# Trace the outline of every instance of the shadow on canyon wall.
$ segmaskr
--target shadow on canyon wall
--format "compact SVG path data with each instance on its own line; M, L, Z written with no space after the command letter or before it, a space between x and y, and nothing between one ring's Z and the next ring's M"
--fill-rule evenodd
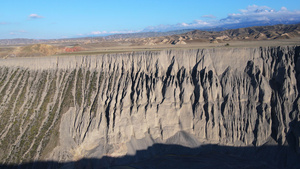
M87 158L72 162L43 161L39 161L24 163L18 165L12 164L0 164L0 169L106 169L187 169L239 169L300 169L300 121L295 120L290 123L290 129L287 134L286 138L287 142L283 145L279 145L272 137L263 145L259 147L251 146L246 147L228 146L222 146L215 144L204 144L193 148L180 145L170 144L154 144L145 150L140 150L136 151L136 154L123 156L124 157L115 157L105 156L101 158Z
M249 169L256 168L254 169L294 168L300 168L300 155L297 153L295 148L288 146L272 146L266 145L259 147L240 147L211 145L204 145L194 148L190 148L178 145L155 144L146 150L137 151L135 155L129 155L122 157L108 157L106 156L100 159L84 159L74 162L57 162L53 161L24 163L19 165L8 165L0 164L0 169L50 169L54 168L75 169L96 169L100 168L123 169L133 169L137 168L146 169L166 169L170 168L175 169L189 168L191 169L195 168L234 169Z

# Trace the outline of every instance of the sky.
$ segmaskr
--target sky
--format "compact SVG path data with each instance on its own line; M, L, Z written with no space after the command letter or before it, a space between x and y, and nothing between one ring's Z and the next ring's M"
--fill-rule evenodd
M117 33L131 33L145 31L163 31L173 28L184 29L197 27L214 26L218 26L227 23L233 23L247 21L278 19L300 20L300 0L234 0L230 1L212 0L205 1L197 0L104 0L6 0L0 0L0 39L25 38L42 39L65 38L69 38L91 36L98 36Z

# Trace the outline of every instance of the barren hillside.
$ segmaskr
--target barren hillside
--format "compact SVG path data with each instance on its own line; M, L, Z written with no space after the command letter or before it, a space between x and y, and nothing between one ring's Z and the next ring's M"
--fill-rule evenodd
M18 167L23 168L95 168L121 166L129 168L165 168L167 162L168 166L195 168L215 168L221 165L233 168L295 168L299 167L299 132L300 46L286 46L282 47L200 49L154 51L88 56L65 56L34 58L16 58L2 59L0 63L0 168Z

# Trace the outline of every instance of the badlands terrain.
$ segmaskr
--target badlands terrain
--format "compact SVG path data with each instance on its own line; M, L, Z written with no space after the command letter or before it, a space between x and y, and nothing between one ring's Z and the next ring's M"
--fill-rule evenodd
M110 53L117 53L137 51L158 51L170 49L188 49L207 48L234 47L269 46L292 45L298 45L300 40L300 24L296 24L294 25L284 25L264 26L244 28L234 29L222 31L212 31L186 30L167 32L153 32L143 33L119 34L101 37L74 38L70 39L56 39L46 40L24 39L0 39L0 58L21 57L29 57L61 55L90 55Z
M53 40L1 40L0 81L0 168L60 168L64 169L81 168L107 168L122 169L149 168L293 168L300 168L300 148L299 144L300 132L300 46L299 25L280 25L268 27L258 27L244 28L219 32L192 31L177 35L125 38L121 35L116 38L92 38Z

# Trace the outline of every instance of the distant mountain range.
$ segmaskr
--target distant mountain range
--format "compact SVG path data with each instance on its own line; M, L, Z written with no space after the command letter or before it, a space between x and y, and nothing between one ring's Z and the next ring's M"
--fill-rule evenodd
M266 21L257 21L247 22L231 24L227 24L220 26L222 27L214 28L210 28L213 29L221 29L219 30L224 29L222 30L233 29L244 28L258 26L265 26L282 25L289 25L296 24L300 23L300 21L287 21L281 20L279 21L272 21L274 22Z
M119 39L138 38L161 37L159 36L168 36L186 33L187 32L193 31L195 29L182 29L184 30L179 30L163 32L147 32L133 33L119 34L115 34L106 36L90 37L77 38L61 39L26 39L22 38L14 39L0 39L0 45L18 45L27 44L46 43L50 43L73 42L79 43L87 41L99 42L109 40Z
M141 39L139 43L144 42L145 45L149 45L172 44L183 44L197 42L204 42L219 43L239 40L240 41L264 40L281 39L290 39L296 37L300 37L300 24L285 25L281 24L280 25L266 26L257 26L245 28L232 29L221 31L209 31L195 30L178 35L164 36L160 37L156 37Z
M290 21L278 20L276 21L263 21L247 22L239 23L225 24L221 26L213 27L195 27L192 29L182 29L182 27L177 27L173 25L174 26L168 27L168 26L164 29L160 28L154 29L147 28L142 31L142 32L136 33L120 34L116 34L102 37L107 39L111 39L132 38L140 38L155 37L166 36L177 35L181 34L195 30L208 31L215 31L213 32L223 31L231 29L246 28L248 27L263 26L286 25L291 25L300 23L300 21Z
M258 26L246 27L249 25L266 25L272 23L262 22L254 23L250 21L249 23L237 24L228 24L222 27L209 28L197 29L188 29L178 30L163 32L143 32L137 33L117 34L101 37L87 37L81 38L59 39L0 39L0 45L18 45L37 44L41 43L54 44L71 44L94 43L112 41L116 40L121 41L127 39L137 39L134 41L143 41L147 44L161 44L176 43L173 41L178 41L196 39L203 39L204 41L219 40L217 41L228 40L257 40L270 39L287 38L291 38L296 36L300 36L300 28L299 24L283 24L268 26ZM149 42L149 38L153 38L150 40L153 42ZM229 29L231 28L237 28L235 29ZM224 36L221 39L220 36ZM165 41L161 43L160 41Z
M153 32L111 35L106 37L88 37L84 38L62 39L37 40L33 39L16 39L0 40L1 47L0 50L0 58L15 57L45 56L70 52L87 51L96 51L100 48L113 47L137 46L162 45L180 45L200 43L204 42L209 43L223 43L225 44L234 41L258 41L263 40L286 39L291 39L296 37L300 37L300 24L285 25L281 24L280 25L266 26L257 26L219 31L187 30L183 30L167 32Z
M206 31L196 30L182 34L181 33L181 37L187 37L195 39L204 39L219 40L223 39L232 40L258 40L279 39L287 39L300 36L300 24L295 24L289 25L279 24L281 25L265 26L256 26L244 28L231 29L222 31Z
M169 36L174 35L181 34L195 30L193 29L183 29L181 30L170 31L164 32L144 32L134 33L120 34L116 34L103 37L103 38L108 39L114 39L131 38L145 38L152 37Z
M142 32L163 32L187 29L210 31L221 31L229 29L233 29L250 27L257 26L269 26L281 24L289 25L292 24L296 24L300 23L300 15L294 15L286 14L281 16L275 17L276 14L272 15L271 16L272 11L268 11L270 15L263 17L265 15L265 11L256 11L255 14L254 14L247 16L240 16L240 18L236 15L225 18L220 20L212 21L205 21L197 20L192 23L188 24L184 23L180 23L175 25L166 25L150 26L144 29ZM263 12L264 14L259 13Z

